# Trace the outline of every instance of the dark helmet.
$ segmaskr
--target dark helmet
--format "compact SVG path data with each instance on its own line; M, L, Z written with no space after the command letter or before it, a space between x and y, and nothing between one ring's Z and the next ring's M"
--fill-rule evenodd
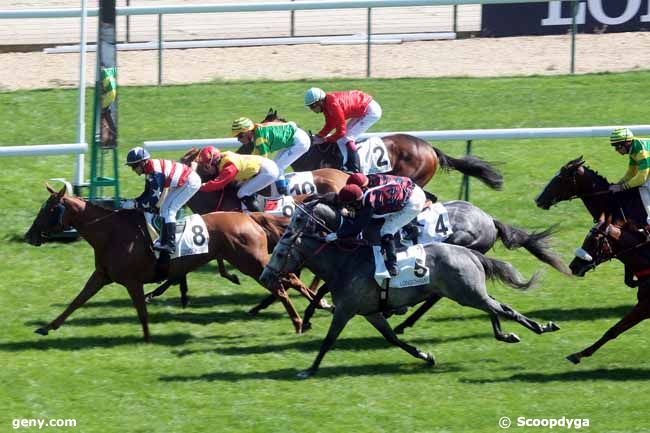
M349 176L346 182L347 185L353 184L363 188L367 186L369 182L368 178L365 174L361 173L353 173L353 174Z
M127 155L126 161L126 165L133 165L138 163L142 161L150 159L150 155L148 151L141 147L135 147L130 150Z
M347 184L339 191L338 196L339 201L344 204L351 203L361 200L363 196L363 192L359 186L354 184Z

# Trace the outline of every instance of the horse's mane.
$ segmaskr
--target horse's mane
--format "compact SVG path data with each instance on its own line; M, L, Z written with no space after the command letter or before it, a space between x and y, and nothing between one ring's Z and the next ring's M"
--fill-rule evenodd
M582 165L586 172L593 176L598 183L609 185L609 182L606 177L600 174L595 170L586 165Z

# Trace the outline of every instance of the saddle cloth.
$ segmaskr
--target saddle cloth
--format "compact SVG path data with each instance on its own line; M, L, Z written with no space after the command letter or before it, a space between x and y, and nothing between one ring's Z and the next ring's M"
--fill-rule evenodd
M392 171L392 164L386 147L383 141L380 137L370 137L370 138L361 142L357 143L359 157L360 159L360 168L364 174L386 173Z
M264 199L264 212L272 215L279 216L291 217L293 215L295 208L295 204L294 200L292 196L281 196L277 197L260 197Z
M397 265L400 273L395 277L391 277L386 268L380 246L373 246L373 250L375 263L375 279L381 287L385 287L385 281L389 278L389 288L399 288L423 285L428 284L430 280L430 273L429 269L426 265L426 252L423 246L418 244L407 248L406 250L397 252Z
M288 182L287 191L288 189L289 194L293 196L316 193L317 189L314 180L313 173L310 171L306 171L302 172L294 172L285 174L285 178ZM271 190L270 197L276 197L280 195L274 182L270 185Z
M437 202L426 207L417 217L418 233L417 244L426 245L443 242L453 233L452 227L450 223L449 215L447 210L442 203ZM403 230L400 233L401 243L405 246L413 245L413 241L408 239L410 235Z
M209 247L209 234L203 218L197 214L193 214L178 221L177 220L175 233L176 245L175 252L169 257L172 259L187 256L208 253ZM147 222L147 227L153 243L159 242L159 231L155 228L160 226L159 220L159 216L149 213L145 213L145 218ZM156 251L156 257L160 253Z

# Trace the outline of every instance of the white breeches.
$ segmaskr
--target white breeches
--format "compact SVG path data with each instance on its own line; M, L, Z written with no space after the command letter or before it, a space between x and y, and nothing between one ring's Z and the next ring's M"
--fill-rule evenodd
M642 202L645 208L646 212L647 219L646 220L646 224L650 224L650 178L645 184L641 185L638 189Z
M259 191L274 182L280 176L280 172L276 163L272 160L266 159L262 164L260 170L257 175L246 181L241 185L237 193L237 197L241 199L243 197L249 196Z
M202 183L200 176L196 172L192 171L185 182L182 187L169 188L167 195L160 208L160 215L166 223L176 222L176 214L181 208L199 189Z
M278 167L281 176L289 166L309 150L310 144L310 139L308 135L304 130L297 128L294 137L293 145L278 152L274 160Z
M412 192L410 199L409 199L402 210L388 214L376 215L377 218L381 217L385 219L385 221L380 230L380 237L389 234L394 235L420 213L425 205L426 199L424 192L420 187L416 185Z
M343 157L343 164L347 163L347 157L348 153L346 145L348 141L357 141L358 136L364 133L375 123L381 118L382 114L381 106L374 100L369 103L366 113L362 118L353 118L347 121L347 130L346 135L337 140L337 144Z

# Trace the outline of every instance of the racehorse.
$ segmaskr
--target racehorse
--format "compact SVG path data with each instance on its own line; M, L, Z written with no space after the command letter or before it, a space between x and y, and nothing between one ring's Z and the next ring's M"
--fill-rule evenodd
M595 268L602 263L615 258L621 261L625 266L626 275L625 280L626 284L631 287L638 286L637 303L626 315L593 344L585 349L567 356L568 360L575 364L579 363L581 358L591 356L606 343L642 321L650 317L650 238L648 232L644 230L640 230L631 222L611 224L611 218L606 221L603 215L586 237L581 247L576 252L576 256L569 266L575 275L583 277L587 271ZM633 280L633 276L637 276L637 280Z
M315 374L325 354L331 347L349 320L357 314L363 315L389 342L403 349L408 353L433 365L435 361L433 356L401 341L391 328L383 314L386 308L393 310L416 304L434 296L448 297L462 305L470 306L487 312L491 319L496 340L512 343L520 341L514 334L506 334L501 330L499 317L505 317L516 321L527 328L539 334L559 329L553 322L543 325L530 320L510 307L495 300L486 293L485 278L496 278L515 288L526 289L534 283L536 276L526 282L510 264L489 258L475 251L454 245L442 244L433 244L426 246L426 263L433 273L429 284L390 290L384 306L379 297L380 288L374 278L374 262L372 249L365 245L350 249L340 247L339 243L331 244L325 243L322 236L323 232L330 232L338 226L341 215L337 209L324 203L314 201L298 208L289 227L276 247L270 260L260 277L260 282L274 288L286 272L298 272L304 265L325 281L331 290L336 307L330 327L317 356L310 368L300 373L299 377L305 378Z
M587 166L581 156L560 167L559 171L548 183L535 200L537 206L546 210L560 202L580 198L591 215L596 222L602 214L611 215L615 220L622 219L630 219L643 223L646 219L646 213L641 201L637 188L611 194L608 190L610 184L607 179Z
M79 198L65 195L66 187L57 192L47 185L50 196L44 203L25 237L30 244L40 247L44 234L54 233L68 226L73 226L95 251L95 269L82 290L67 308L51 323L35 331L46 336L50 330L58 329L69 315L81 306L105 285L116 282L126 287L136 309L142 326L145 342L150 340L143 288L144 283L160 281L161 277L143 216L139 211L127 210L110 210ZM244 273L257 280L268 260L266 233L246 214L221 212L202 215L209 233L209 253L183 257L169 261L166 277L171 280L182 276L216 258L227 260ZM302 330L300 317L284 288L272 292L280 298L292 321L297 333ZM297 289L310 300L311 294L294 275L281 283Z
M523 230L498 221L481 209L471 203L463 201L451 201L442 203L448 212L452 233L443 243L461 246L480 252L485 253L492 248L498 239L509 249L524 248L541 261L546 263L565 275L571 275L570 271L560 258L551 250L549 242L554 230L553 226L538 233L528 233ZM423 315L440 300L441 296L431 296L413 313L393 330L398 334L404 333L405 328L413 326L419 318ZM320 300L328 290L327 285L320 288L304 314L302 327L307 329L311 327L310 320Z
M393 168L388 174L409 177L421 187L425 186L431 179L439 167L445 170L456 170L466 175L477 178L493 189L501 189L503 182L501 174L487 162L477 157L468 155L461 158L452 158L426 141L414 136L406 134L395 134L382 137L388 153L379 159L388 157ZM341 156L337 146L325 144L324 146L312 145L307 153L292 164L293 171L310 171L325 167L341 168ZM262 123L284 120L277 116L277 111L270 109ZM237 153L250 154L253 149L253 143L239 147Z

